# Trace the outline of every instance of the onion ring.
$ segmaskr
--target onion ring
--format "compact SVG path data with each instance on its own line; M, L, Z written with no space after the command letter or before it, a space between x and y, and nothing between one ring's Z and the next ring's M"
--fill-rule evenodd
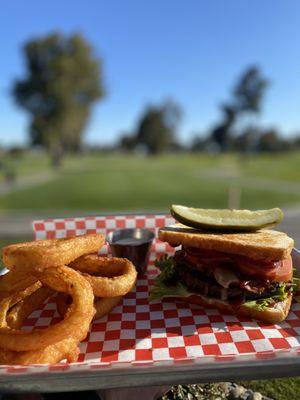
M38 279L34 276L28 274L28 270L27 272L21 269L19 269L14 271L10 271L5 274L0 276L0 299L10 296L17 292L26 290L26 288L30 287L37 282Z
M2 249L2 256L4 265L9 269L13 269L15 267L27 270L35 269L40 270L57 266L66 265L82 255L97 252L103 245L105 241L105 237L100 234L87 234L79 236L57 239L38 240L30 242L26 242L14 244L7 246Z
M57 343L48 346L39 350L31 351L25 351L17 352L0 348L0 364L15 365L42 364L53 364L65 359L69 362L76 362L78 358L79 353L79 349L77 343L74 339L67 338Z
M100 257L94 254L90 254L81 257L77 259L68 266L78 271L80 267L80 272L84 277L92 286L94 295L98 297L111 297L122 296L128 293L132 288L136 281L137 273L133 264L127 258L116 258ZM109 276L100 276L90 275L91 271L95 274L109 272ZM84 272L84 265L88 265L87 269L89 273Z
M2 300L1 299L0 306L0 328L5 327L7 326L6 317L7 314L10 306L11 298L12 297L8 297Z
M8 312L6 318L7 324L10 328L19 329L21 328L24 320L35 310L48 298L54 293L50 288L46 287L41 287L26 297L15 304L16 305L10 304L11 307Z
M0 303L0 327L5 327L6 325L6 316L8 311L10 307L12 307L16 304L20 303L25 298L31 295L41 287L41 282L37 281L36 283L30 286L22 291L10 296L6 297L6 298L1 300Z
M0 348L0 364L17 364L21 365L50 363L51 364L56 363L66 358L68 362L74 362L78 360L79 350L77 343L74 339L63 339L63 340L39 350L24 351L18 352ZM46 300L53 292L52 290L46 287L40 287L41 283L38 281L39 285L36 284L13 297L5 299L1 302L5 307L1 307L1 326L5 326L8 324L10 327L17 328L21 327L23 322L33 310ZM22 299L14 305L6 316L7 305L13 305L18 298Z
M71 295L73 302L69 308L64 320L43 330L35 330L28 332L16 329L11 329L9 326L0 328L0 347L11 350L16 351L38 350L61 341L67 337L79 341L85 338L89 329L89 325L93 318L95 311L93 306L94 298L91 286L86 280L81 277L79 273L65 266L61 266L56 268L48 268L41 273L36 273L39 280L45 285L50 287L51 289Z
M95 320L99 319L109 313L113 308L119 304L123 297L121 296L115 296L117 297L103 298L99 298L95 299L94 304L94 305L96 312L94 317L93 320ZM59 293L56 298L55 301L56 301L57 309L62 318L63 317L64 317L71 303L71 298L63 293Z

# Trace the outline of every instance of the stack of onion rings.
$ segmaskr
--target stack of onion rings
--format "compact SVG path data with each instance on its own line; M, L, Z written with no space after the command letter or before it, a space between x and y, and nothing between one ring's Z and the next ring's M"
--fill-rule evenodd
M105 240L103 235L97 234L87 234L81 236L63 239L52 239L16 244L4 247L2 251L4 265L10 270L7 274L0 277L0 363L7 364L55 363L65 359L69 362L73 362L77 360L79 352L78 343L86 337L91 321L95 318L99 318L106 314L121 301L122 297L131 290L135 283L137 274L134 266L126 259L99 257L95 254L102 246ZM64 320L41 330L35 329L30 332L21 330L23 322L35 309L56 292L57 308Z

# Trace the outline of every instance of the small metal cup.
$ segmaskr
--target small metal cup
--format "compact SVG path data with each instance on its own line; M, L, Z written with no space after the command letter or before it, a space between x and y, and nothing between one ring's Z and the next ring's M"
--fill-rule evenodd
M117 257L121 257L129 259L135 266L139 275L145 274L150 254L150 250L153 240L155 236L154 233L146 229L136 228L130 229L122 229L111 232L107 235L107 240L110 246L113 256Z

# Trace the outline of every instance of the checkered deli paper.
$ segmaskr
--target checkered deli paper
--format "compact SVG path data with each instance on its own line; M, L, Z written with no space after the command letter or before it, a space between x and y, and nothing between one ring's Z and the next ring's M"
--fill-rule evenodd
M149 291L158 272L154 265L154 260L167 252L170 254L175 251L167 244L155 239L152 248L147 274L139 279L134 290L124 297L123 301L107 315L92 323L87 339L80 344L80 356L77 363L68 365L64 363L54 366L0 367L0 373L46 371L70 370L109 367L147 365L177 364L181 362L217 362L221 360L254 359L266 357L277 357L283 354L300 355L300 305L296 296L287 320L277 325L266 325L248 318L224 314L216 309L205 309L197 305L190 305L185 302L166 300L149 303L148 298ZM174 223L173 217L164 215L128 215L38 220L32 223L36 239L57 238L98 232L106 235L112 230L126 228L146 228L156 232L161 227ZM42 328L59 320L54 300L51 299L27 319L25 328ZM105 245L100 251L104 255L110 251Z

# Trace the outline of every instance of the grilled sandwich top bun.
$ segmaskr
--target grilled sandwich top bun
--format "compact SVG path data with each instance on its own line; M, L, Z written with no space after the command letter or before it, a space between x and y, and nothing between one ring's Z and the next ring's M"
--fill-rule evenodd
M215 250L220 252L245 256L255 260L262 260L269 261L285 259L289 256L294 245L294 240L282 232L271 230L261 230L256 232L246 233L215 233L203 232L178 223L159 229L158 238L162 241L167 242L173 246L181 245L209 250Z

